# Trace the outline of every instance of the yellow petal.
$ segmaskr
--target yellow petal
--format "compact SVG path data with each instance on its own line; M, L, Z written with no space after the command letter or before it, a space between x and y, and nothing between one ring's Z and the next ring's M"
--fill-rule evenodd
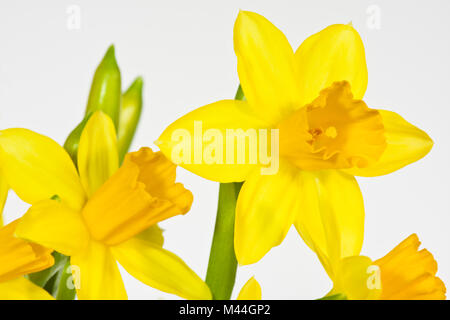
M175 166L159 152L155 154L150 148L143 148L139 151L128 154L121 168L106 182L97 191L88 202L82 212L84 219L93 238L108 245L116 245L127 240L151 226L174 215L185 214L189 210L193 200L193 195L180 184L175 182Z
M226 142L234 143L239 139L227 139L227 129L232 130L242 129L243 133L251 133L261 128L267 128L269 124L258 118L245 101L223 100L199 108L178 119L165 129L156 143L167 158L184 168L200 176L210 180L222 182L232 182L243 181L249 173L258 164L249 164L249 160L241 164L236 160L236 152L232 155L228 154L232 161L227 161ZM210 159L208 149L216 142L218 147L221 139L223 145L216 150L217 159ZM245 139L243 150L249 155L249 139Z
M380 115L382 116L383 124L385 128L385 132L387 147L378 162L365 168L354 168L345 171L353 175L370 177L384 175L393 172L422 158L431 150L433 143L428 134L408 122L396 113L384 110L379 110Z
M246 97L252 108L273 125L277 123L284 117L296 108L300 107L300 101L295 73L294 53L285 35L263 16L252 12L240 11L234 27L234 47L238 62L238 71L240 82Z
M78 174L70 157L64 149L51 139L47 137L26 129L7 129L0 131L0 154L3 174L10 187L14 190L23 201L31 204L51 197L57 195L70 206L76 209L82 208L85 198L84 192L79 180Z
M15 234L20 219L18 219L1 228L0 229L0 282L12 280L13 279L27 274L40 271L50 267L54 264L54 259L52 255L52 250L30 242L17 238Z
M286 162L281 161L278 173L273 175L260 175L259 169L251 174L244 184L239 194L236 207L235 236L234 243L236 256L239 263L243 265L254 263L260 260L271 248L280 244L286 235L292 225L298 209L298 199L302 191L300 185L298 176L299 170Z
M101 111L97 111L89 119L81 135L78 152L78 167L81 181L89 198L118 168L119 164L116 131L113 123L110 117Z
M3 213L4 205L5 205L9 189L9 187L6 181L6 180L1 172L1 168L0 170L0 227L3 226Z
M30 281L22 277L18 277L18 278L4 282L0 282L0 300L53 300L54 298L46 291L40 287L34 284Z
M16 230L16 236L35 242L69 256L77 253L85 249L89 240L89 235L84 222L80 213L68 207L56 200L44 200L33 205L20 220Z
M259 284L254 277L251 277L242 288L238 296L237 300L261 300L261 288Z
M363 199L357 182L354 177L348 175L335 170L328 171L300 171L301 185L301 190L298 194L301 204L296 218L295 225L299 233L310 248L315 251L332 280L340 260L348 256L359 255L362 246L364 233L364 208Z
M211 299L211 293L208 287L179 257L155 244L137 238L133 238L117 246L111 248L114 256L125 269L134 277L144 283L152 287L165 292L177 295L183 298L190 299Z
M120 274L118 266L112 255L110 250L107 246L95 241L91 241L86 249L83 253L71 256L71 269L73 276L74 283L77 293L78 299L83 300L125 300L127 297L122 278Z
M347 80L350 84L355 99L362 99L367 87L368 78L364 47L361 38L355 29L350 25L336 24L338 25L332 25L306 39L297 50L295 54L300 94L302 98L302 105L312 102L318 96L320 91L330 86L333 82Z
M347 257L341 260L337 269L337 275L334 280L334 284L333 291L337 293L343 293L348 300L371 300L379 298L381 291L380 287L377 288L377 283L375 277L378 277L377 269L372 269L372 260L365 256L350 256L352 257Z

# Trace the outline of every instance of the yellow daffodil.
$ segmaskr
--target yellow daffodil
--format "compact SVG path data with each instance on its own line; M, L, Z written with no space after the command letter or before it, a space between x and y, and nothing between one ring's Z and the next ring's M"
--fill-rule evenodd
M261 288L259 284L256 279L252 277L245 283L238 295L237 300L261 300L262 293L261 292Z
M37 272L50 267L54 264L54 260L51 254L53 250L45 248L39 245L15 237L14 234L19 221L18 219L0 228L0 300L31 300L29 299L43 300L54 299L44 290L23 277L26 274Z
M433 143L427 134L393 112L369 108L362 99L366 90L368 78L363 42L352 25L332 25L306 39L295 53L283 33L262 16L255 13L240 11L234 27L234 46L238 62L238 74L247 101L223 100L196 109L174 122L162 133L157 143L163 153L179 165L207 179L222 182L245 181L237 202L235 228L235 251L239 264L250 264L258 261L273 247L279 245L293 223L307 243L311 235L302 228L305 221L319 226L321 219L330 219L335 223L327 232L331 234L343 222L358 226L364 224L364 212L362 196L354 176L377 176L390 173L420 159L430 151ZM217 140L227 136L230 130L248 132L248 141L251 132L261 132L256 146L250 142L237 148L245 151L248 160L250 151L262 150L262 146L274 143L279 146L279 167L276 174L264 174L262 168L268 167L267 162L250 160L233 162L235 154L227 158L227 146L220 147ZM362 227L359 232L344 240L358 244L363 237ZM278 145L275 137L263 132L278 129L279 135ZM360 248L352 247L348 255L354 255ZM276 161L278 148L274 148L271 155ZM205 132L203 137L198 135L199 128ZM194 138L190 141L183 141L189 136ZM230 151L235 151L233 144Z
M418 250L420 243L416 234L412 234L381 259L373 261L367 256L352 256L341 259L333 269L333 276L334 288L328 295L343 294L349 299L413 300L445 300L446 287L440 278L436 277L437 263L430 252L426 249Z
M309 218L302 221L302 235L306 243L317 255L328 275L333 282L333 288L327 296L342 295L348 299L445 299L445 287L441 280L435 276L437 271L437 264L432 255L426 249L418 250L420 244L417 235L413 234L396 247L383 258L373 261L368 257L360 255L363 242L364 224L335 215L333 207L326 205L319 210L312 210ZM327 194L328 193L306 194L319 204ZM319 185L320 190L324 189ZM352 202L348 202L349 207Z
M119 168L116 133L111 118L99 111L91 116L81 135L78 152L78 172L66 151L50 138L25 129L8 129L0 131L0 154L3 171L9 186L17 193L20 198L33 205L21 219L16 231L17 236L51 248L70 257L78 299L123 299L127 297L116 260L133 276L144 283L157 289L191 299L209 299L211 295L208 287L178 256L162 248L163 240L162 233L156 223L178 214L185 214L190 208L193 199L192 194L179 183L175 183L176 167L159 152L155 153L147 147L126 156L123 165Z

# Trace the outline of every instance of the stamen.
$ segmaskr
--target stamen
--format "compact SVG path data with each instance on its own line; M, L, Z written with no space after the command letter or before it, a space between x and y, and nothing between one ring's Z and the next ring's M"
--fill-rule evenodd
M325 132L325 135L331 138L336 138L337 134L337 131L335 127L333 126L331 126L327 128Z

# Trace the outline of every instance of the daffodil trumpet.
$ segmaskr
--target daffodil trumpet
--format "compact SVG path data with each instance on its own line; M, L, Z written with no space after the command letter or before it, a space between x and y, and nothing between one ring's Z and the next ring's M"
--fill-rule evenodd
M0 228L0 300L49 300L53 298L46 291L25 278L24 276L31 273L46 269L53 265L54 261L52 254L52 250L30 242L15 237L14 234L20 220L16 220Z
M372 261L369 257L360 255L355 256L343 257L338 261L329 260L326 268L333 282L333 288L324 299L336 297L354 300L446 300L446 287L440 278L436 276L438 266L431 253L425 249L419 250L420 243L417 234L412 234L398 245L382 258Z
M252 12L240 11L234 27L234 43L239 78L246 101L223 100L199 108L178 119L166 128L156 142L162 152L172 160L183 159L177 134L180 129L193 135L193 123L202 120L203 130L212 129L226 137L226 130L279 130L279 168L276 174L262 174L261 163L243 162L226 163L225 159L211 163L178 162L179 165L207 179L223 183L244 182L237 201L234 235L234 247L238 264L245 265L257 262L273 247L281 243L293 224L306 243L312 246L310 238L318 236L317 250L321 251L329 239L336 239L336 246L349 248L345 255L359 254L360 247L346 244L359 243L363 237L364 209L362 196L355 176L378 176L390 173L422 158L429 152L433 144L429 136L394 112L371 108L362 100L367 87L368 76L363 43L357 31L350 25L332 25L306 39L295 52L282 32L262 16ZM225 158L225 150L213 146L222 145L208 136L203 143L203 152L218 154ZM358 232L343 238L333 237L337 229L343 224L357 227ZM248 156L250 149L260 150L258 145L247 144L240 148ZM321 221L326 219L333 222L327 230L320 229Z
M192 194L179 183L175 183L176 167L159 152L146 148L127 154L120 169L115 126L110 117L101 111L96 111L89 119L81 135L78 151L78 171L65 150L50 138L26 129L8 129L0 131L0 154L4 176L8 184L23 201L32 205L19 222L14 233L20 238L40 244L70 257L71 269L78 299L126 299L127 296L117 263L118 262L133 276L149 286L190 299L209 299L211 295L209 288L178 256L162 248L163 242L162 232L157 223L173 216L188 213L193 199ZM59 196L52 201L53 194Z

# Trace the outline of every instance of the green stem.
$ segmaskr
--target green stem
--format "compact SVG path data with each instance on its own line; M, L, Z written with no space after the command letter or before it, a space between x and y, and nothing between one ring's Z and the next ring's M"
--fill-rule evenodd
M206 282L209 286L215 300L229 300L234 286L237 267L237 262L234 250L234 234L235 212L236 204L238 195L243 183L221 183L219 189L219 196L217 213L214 233L210 253ZM238 100L244 100L244 95L241 86L239 86L235 99Z
M219 197L215 228L210 254L208 267L206 281L211 290L215 300L229 300L234 286L237 267L237 262L234 250L234 234L235 212L236 202L242 183L221 183L219 190Z

